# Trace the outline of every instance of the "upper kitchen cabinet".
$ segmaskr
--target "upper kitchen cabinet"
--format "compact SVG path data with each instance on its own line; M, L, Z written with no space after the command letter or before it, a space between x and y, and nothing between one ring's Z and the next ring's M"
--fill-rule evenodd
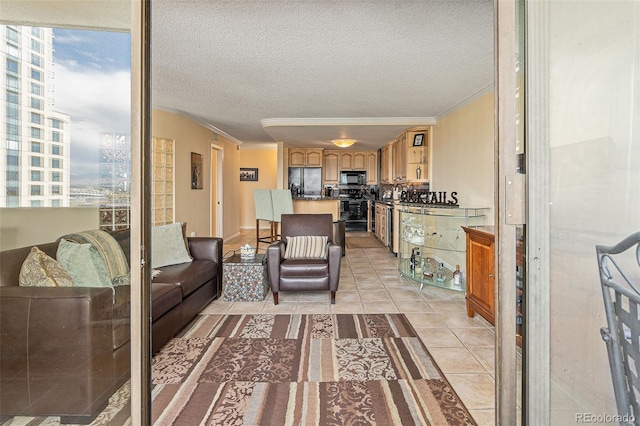
M323 169L323 184L327 185L334 184L339 184L339 176L341 171L365 171L367 176L366 185L378 185L378 156L377 151L355 151L333 150L324 150Z
M358 151L345 151L340 153L340 169L345 171L354 170L365 170L366 164L366 152Z
M366 161L365 168L367 179L367 185L378 185L378 156L376 151L370 151L366 153Z
M393 183L392 168L392 161L391 144L387 144L381 148L380 153L380 174L381 172L380 181L382 183Z
M406 166L405 171L408 181L417 182L428 182L430 169L430 137L431 133L429 128L419 128L410 130L406 132L406 144L407 148L406 155Z
M323 159L323 150L315 148L289 148L289 167L322 167Z
M335 151L325 151L323 161L323 185L335 185L339 184L339 177L340 173L339 164L339 152Z
M406 162L407 154L407 132L400 134L392 144L392 148L391 148L393 160L393 178L395 182L400 182L407 181L407 166Z
M430 170L430 157L431 135L430 127L422 127L409 129L401 134L393 141L381 149L381 182L428 182Z

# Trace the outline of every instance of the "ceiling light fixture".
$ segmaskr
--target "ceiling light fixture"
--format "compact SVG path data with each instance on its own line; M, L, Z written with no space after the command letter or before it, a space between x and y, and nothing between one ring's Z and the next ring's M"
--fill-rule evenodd
M333 144L339 147L344 148L349 147L355 143L356 141L352 139L336 139L331 141Z

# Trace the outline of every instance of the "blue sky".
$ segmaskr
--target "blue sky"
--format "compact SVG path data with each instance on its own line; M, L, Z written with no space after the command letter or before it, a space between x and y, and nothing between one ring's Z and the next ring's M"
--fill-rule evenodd
M130 134L130 35L126 33L105 32L82 30L54 29L55 99L54 110L71 115L71 166L72 184L76 179L97 178L98 172L98 147L101 132Z

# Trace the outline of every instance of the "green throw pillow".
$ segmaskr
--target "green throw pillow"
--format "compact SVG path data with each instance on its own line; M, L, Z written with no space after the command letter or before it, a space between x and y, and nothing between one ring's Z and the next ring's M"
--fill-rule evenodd
M58 261L71 277L77 287L113 287L107 270L101 257L95 248L94 249L90 243L82 244L68 241L61 238L56 255Z
M181 222L153 227L151 237L151 252L152 268L159 268L165 266L189 262L192 262L192 258L188 253L183 234L183 227Z
M27 287L73 287L74 283L71 277L59 263L38 248L34 246L25 260L22 265L19 276L19 285Z

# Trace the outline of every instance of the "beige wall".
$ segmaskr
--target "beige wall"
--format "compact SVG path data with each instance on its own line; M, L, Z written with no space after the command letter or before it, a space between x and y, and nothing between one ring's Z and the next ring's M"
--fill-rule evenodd
M236 144L218 135L217 140L213 140L213 131L187 118L177 114L160 110L153 110L152 117L152 137L175 139L175 220L187 222L187 234L194 232L199 236L211 236L211 175L210 152L212 143L223 148L223 192L221 197L223 206L223 238L229 238L239 233L239 226L240 222L238 212L240 208L239 185L239 152ZM192 190L190 184L190 168L192 151L203 155L203 165L204 173L202 190Z
M251 181L244 181L239 183L240 212L240 228L246 228L255 229L256 224L255 213L255 207L253 193L254 189L276 189L278 182L278 152L277 148L269 149L245 149L241 147L240 152L240 167L257 168L259 169L257 182ZM267 222L261 222L261 228L268 228Z
M445 117L433 127L432 174L430 190L435 191L458 192L459 204L464 207L488 207L486 225L493 225L494 181L494 92L492 91Z
M0 250L5 250L55 241L60 237L69 233L95 229L99 228L99 214L97 208L1 208L0 213Z

